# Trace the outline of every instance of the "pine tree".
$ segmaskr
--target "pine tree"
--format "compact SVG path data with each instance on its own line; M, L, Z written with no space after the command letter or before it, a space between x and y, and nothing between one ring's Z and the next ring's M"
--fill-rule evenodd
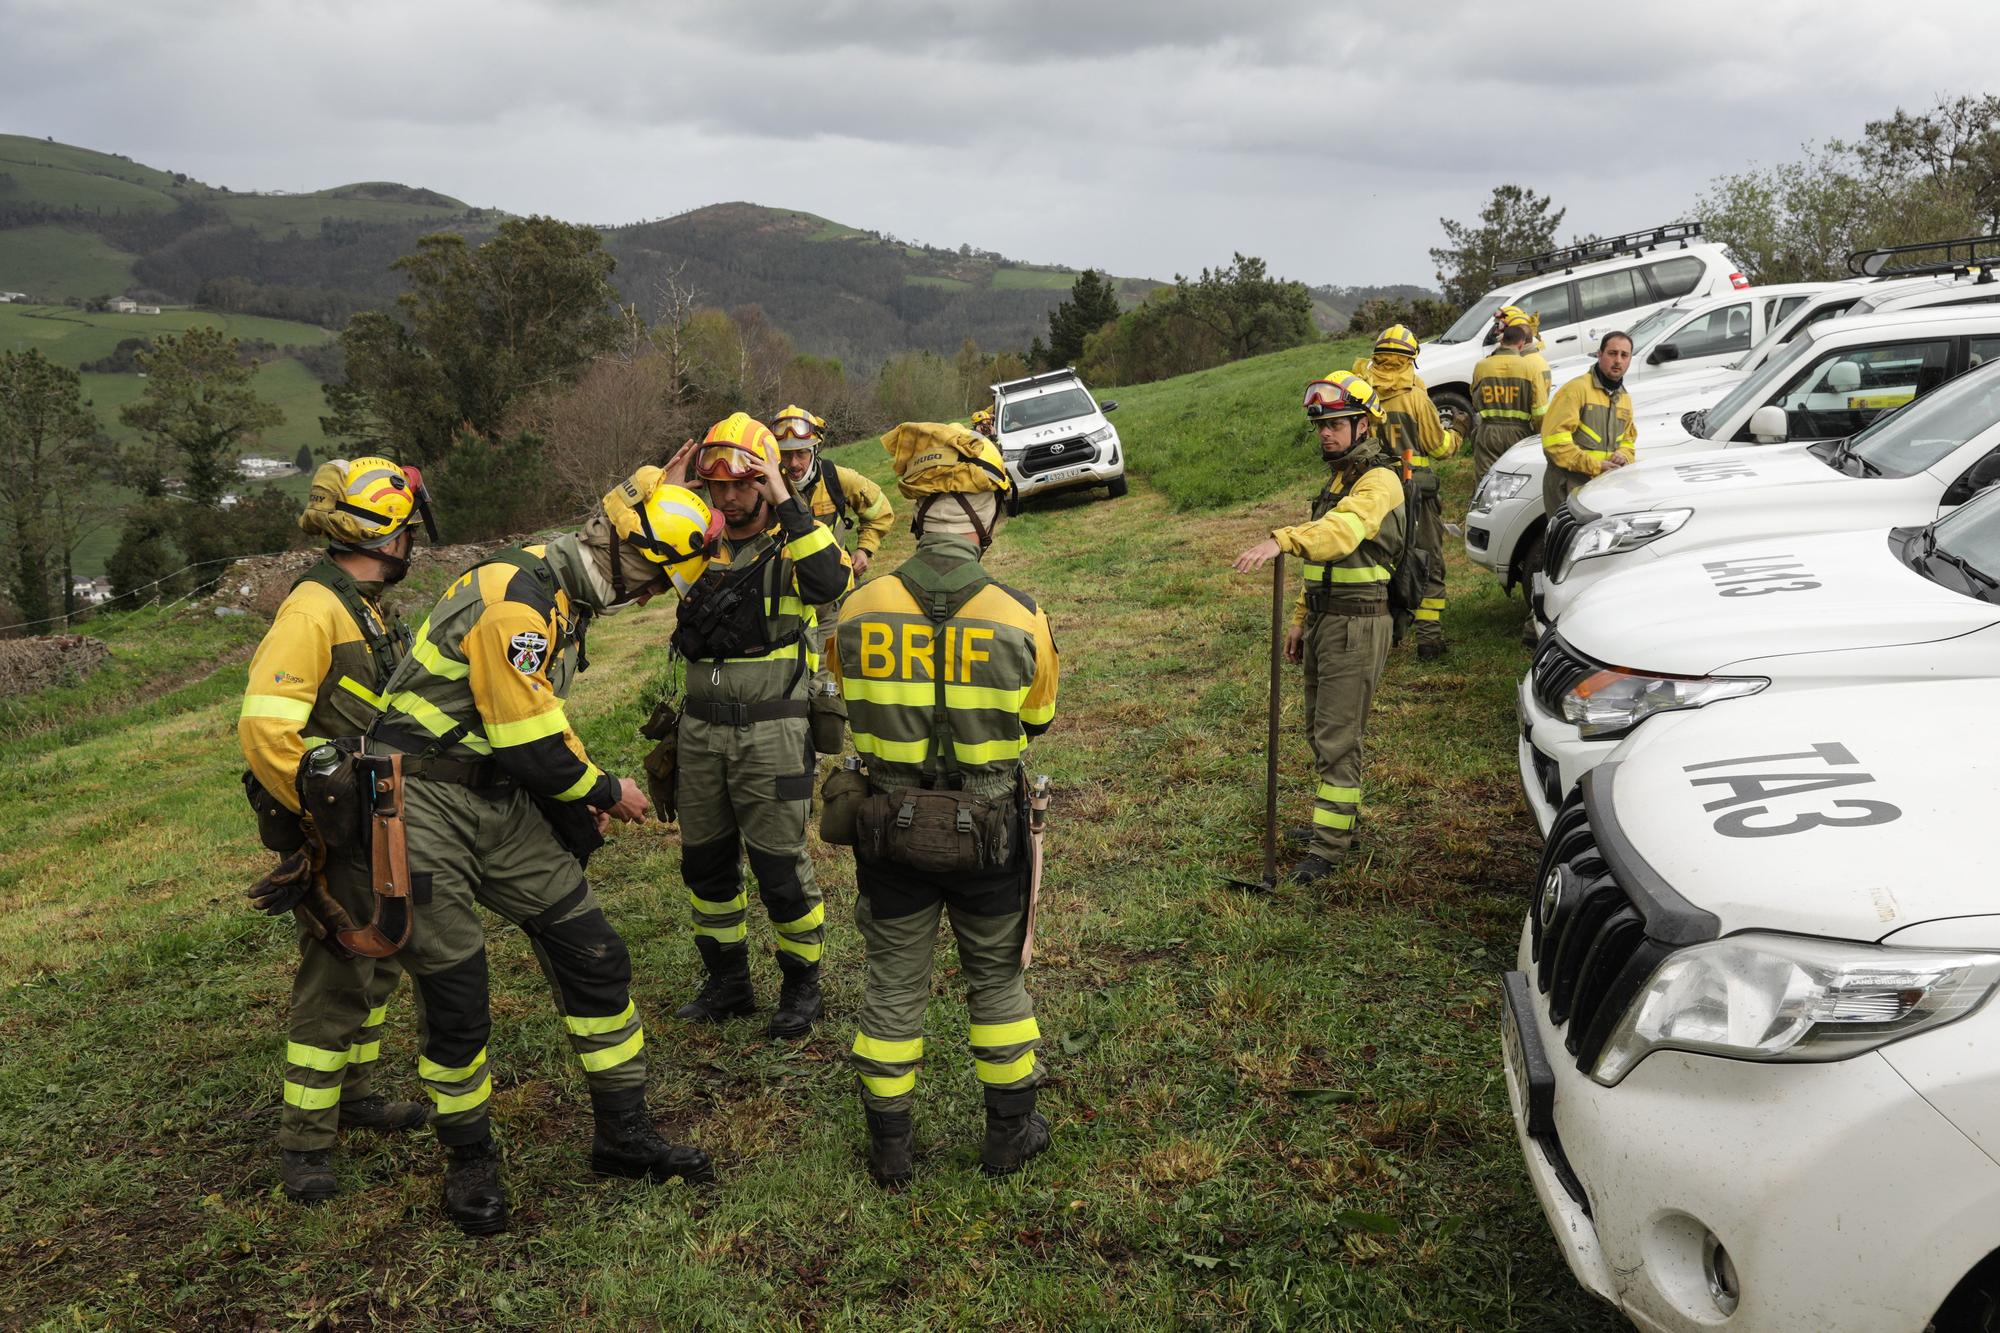
M1085 338L1119 317L1120 309L1115 286L1098 270L1086 269L1074 281L1069 298L1059 304L1049 317L1050 336L1046 356L1052 366L1070 365L1081 357Z

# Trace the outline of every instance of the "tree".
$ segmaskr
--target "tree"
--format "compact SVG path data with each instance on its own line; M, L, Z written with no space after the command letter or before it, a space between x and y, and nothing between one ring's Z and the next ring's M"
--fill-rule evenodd
M1115 287L1099 270L1085 269L1073 282L1069 296L1049 314L1049 342L1045 355L1050 364L1057 366L1071 364L1081 355L1085 338L1119 317L1120 307Z
M1197 280L1177 275L1174 284L1158 302L1162 314L1205 328L1220 341L1232 361L1315 341L1319 336L1312 318L1311 294L1302 283L1271 278L1264 260L1236 253L1230 265L1212 270L1204 268Z
M79 374L49 362L38 349L25 352L0 352L0 525L10 549L5 562L4 587L23 620L44 620L69 607L68 557L79 540L95 478L88 449L97 427L82 398Z
M402 459L431 464L452 450L462 428L494 441L507 431L509 411L520 401L573 384L597 355L619 346L630 330L608 279L615 265L596 230L543 217L506 220L492 239L474 248L457 234L428 235L393 265L410 286L397 300L397 318L376 311L357 314L340 337L346 364L346 381L325 391L331 414L321 422L328 434L353 436Z
M1567 210L1551 208L1551 199L1513 183L1495 187L1475 226L1440 218L1447 245L1429 250L1446 302L1464 308L1496 286L1495 267L1502 261L1542 253L1555 248L1555 233Z
M315 467L314 457L310 446L301 444L295 456L294 463L295 468L302 473L311 473Z
M121 410L121 419L140 433L146 442L130 459L130 475L145 496L161 495L169 469L180 466L187 498L203 508L215 508L236 472L236 460L243 446L257 442L263 429L283 423L283 413L258 397L251 383L260 363L240 361L240 344L212 326L199 326L178 337L162 337L153 351L139 355L149 379L139 401Z

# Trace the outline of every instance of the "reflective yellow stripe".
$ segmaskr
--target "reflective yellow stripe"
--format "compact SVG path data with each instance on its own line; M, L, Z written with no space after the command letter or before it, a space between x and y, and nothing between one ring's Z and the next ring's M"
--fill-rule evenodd
M691 906L695 911L713 915L727 915L747 908L747 892L741 889L736 896L729 900L710 900L702 898L689 889L688 896Z
M1573 441L1573 433L1566 431L1558 431L1543 434L1542 439L1545 446L1569 444Z
M443 679L455 681L466 677L470 670L469 664L446 657L428 638L429 620L420 629L410 655L430 673Z
M1435 609L1417 609L1412 614L1412 618L1417 621L1440 621L1440 612Z
M348 1065L352 1057L351 1049L335 1051L287 1041L285 1052L285 1062L290 1065L326 1072L339 1071Z
M715 927L698 924L693 927L695 935L710 937L724 944L741 942L747 938L747 927L743 922L731 926Z
M815 525L814 530L787 543L784 549L786 557L795 562L799 561L833 545L835 540L832 531L823 524Z
M971 744L953 741L953 749L957 760L963 764L980 764L998 762L1019 757L1026 749L1026 739L1019 737Z
M920 763L928 756L928 739L907 742L886 740L856 729L851 733L853 742L858 753L882 759L886 762L911 763Z
M556 794L555 799L559 801L574 801L589 793L603 774L594 764L587 763L581 777L569 787Z
M432 1098L436 1112L441 1115L468 1110L487 1102L491 1094L491 1080L490 1075L481 1080L478 1086L470 1092L458 1095L444 1095L432 1089Z
M610 1016L590 1016L582 1017L565 1015L565 1025L572 1034L584 1036L599 1035L621 1029L636 1015L635 1004L630 1001L621 1013Z
M1052 722L1055 712L1055 704L1053 702L1042 706L1023 706L1020 712L1020 717L1023 722L1032 725L1045 726Z
M339 687L362 699L378 711L383 711L386 707L386 698L349 677L343 675L338 683Z
M421 1055L418 1062L418 1075L424 1080L438 1082L461 1082L470 1077L487 1063L487 1050L483 1047L466 1066L453 1068L443 1066Z
M1427 597L1422 599L1420 605L1426 608L1444 610L1448 599Z
M897 1076L887 1077L864 1074L860 1075L860 1079L867 1091L878 1097L889 1098L909 1093L913 1090L916 1078L915 1070Z
M1357 787L1341 787L1322 783L1317 786L1316 795L1318 799L1338 803L1358 803L1361 798L1361 789Z
M818 963L823 956L824 944L820 941L799 941L780 934L775 943L780 952L792 954L809 963Z
M1483 419L1509 419L1528 420L1532 419L1530 412L1514 409L1490 408L1482 408L1477 414Z
M1315 808L1313 812L1313 822L1317 825L1339 830L1353 829L1356 823L1356 816L1351 813L1342 813L1324 809Z
M528 718L502 723L488 722L485 727L486 739L492 747L501 748L520 746L568 730L568 725L564 709L559 705L546 711Z
M364 1020L363 1027L378 1027L386 1021L387 1007L386 1003L370 1010Z
M243 698L239 718L271 718L302 723L310 717L314 702L307 700L297 700L275 695L248 694Z
M1029 692L1028 687L1013 689L947 684L945 692L945 702L949 709L989 709L1014 712L1019 710Z
M336 1085L324 1088L309 1088L286 1080L283 1086L283 1099L287 1104L303 1110L324 1110L335 1106L340 1098L340 1087Z
M644 1047L643 1027L626 1040L613 1047L601 1050L580 1053L579 1060L583 1069L588 1072L600 1072L622 1064L636 1057Z
M847 702L909 707L928 706L934 701L935 686L929 682L905 682L849 677L841 682L842 692Z
M459 724L437 707L412 691L401 691L389 698L389 707L406 714L435 737L441 738L455 729ZM464 733L457 742L475 754L491 755L492 747L475 726Z
M801 600L794 596L783 596L773 602L770 598L765 599L766 612L768 616L787 616L802 617L804 613L804 606Z
M1031 1050L1014 1060L1003 1063L996 1063L975 1059L975 1069L980 1081L990 1084L1006 1084L1015 1082L1032 1073L1036 1064L1036 1053Z
M1041 1033L1036 1019L1031 1016L1023 1019L999 1024L970 1024L969 1029L969 1044L975 1047L993 1047L1009 1045L1040 1038Z
M1579 422L1577 429L1594 441L1602 443L1603 438L1600 434L1589 427L1587 423Z
M1432 466L1430 458L1422 453L1413 452L1408 456L1407 463L1413 468L1428 468Z
M905 1063L921 1058L923 1051L923 1040L921 1036L905 1040L878 1039L857 1031L851 1050L854 1054L860 1057L886 1063Z
M381 1045L379 1040L356 1044L351 1048L352 1064L363 1064L372 1063L379 1059Z
M1356 584L1374 582L1387 582L1391 576L1389 569L1378 565L1364 566L1334 566L1315 564L1306 564L1304 576L1308 581L1317 582L1321 581L1339 584Z
M1360 516L1348 511L1336 509L1331 511L1328 516L1342 520L1350 527L1357 541L1365 539L1366 533L1366 525Z
M824 902L815 905L812 909L801 917L785 922L773 922L774 929L781 934L804 934L823 925L825 917Z

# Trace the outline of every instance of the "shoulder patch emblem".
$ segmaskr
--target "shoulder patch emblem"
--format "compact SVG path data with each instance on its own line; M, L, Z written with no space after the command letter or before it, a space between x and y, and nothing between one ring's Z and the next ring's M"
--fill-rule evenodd
M531 630L514 634L510 641L510 663L523 673L531 675L537 673L543 665L549 644L548 638L540 632Z
M275 684L305 684L303 678L284 670L274 671L273 680Z

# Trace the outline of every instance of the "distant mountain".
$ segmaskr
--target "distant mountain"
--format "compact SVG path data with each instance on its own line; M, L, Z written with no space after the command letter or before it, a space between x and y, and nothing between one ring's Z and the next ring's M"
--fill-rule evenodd
M426 233L452 229L479 240L507 216L430 190L385 182L364 182L303 194L242 194L115 155L23 136L0 135L0 289L60 301L127 294L340 328L358 309L387 306L402 288L389 265ZM651 317L670 275L704 304L733 309L755 304L804 351L836 357L864 371L899 351L923 349L949 354L969 335L985 349L1022 348L1047 329L1047 314L1065 296L1077 270L1017 263L993 252L920 246L800 212L729 202L642 224L601 228L622 296ZM1157 283L1121 278L1121 293L1135 301Z
M1440 299L1440 292L1411 283L1374 286L1350 286L1322 285L1309 288L1314 301L1315 319L1323 329L1344 334L1353 313L1369 300L1380 298L1399 302L1420 299Z

